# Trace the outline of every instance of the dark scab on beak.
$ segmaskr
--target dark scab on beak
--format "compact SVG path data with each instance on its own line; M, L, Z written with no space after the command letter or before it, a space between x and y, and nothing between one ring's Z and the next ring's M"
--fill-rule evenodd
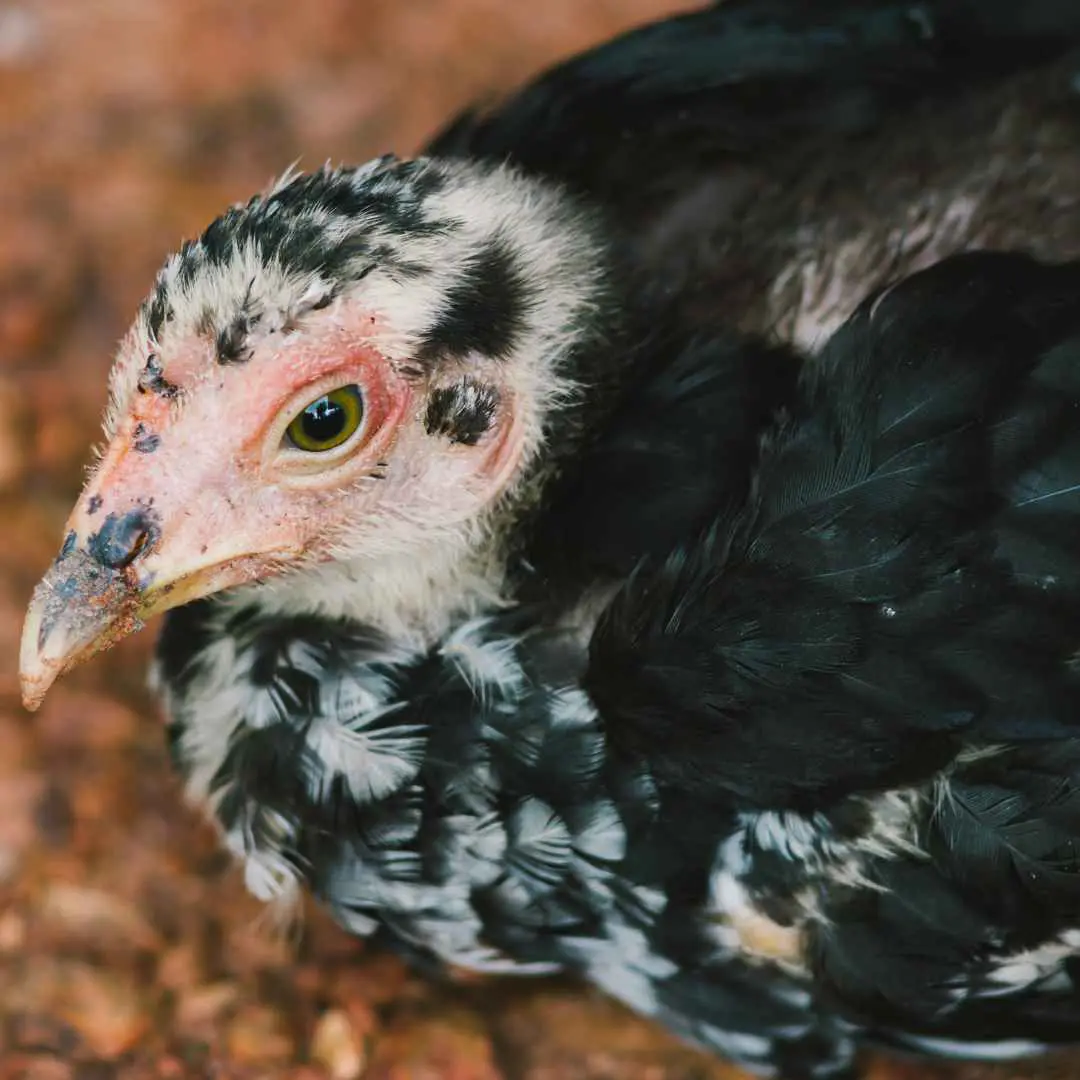
M120 515L113 513L107 515L98 531L91 535L87 544L87 551L101 566L112 569L122 569L128 566L141 554L156 543L160 531L154 516L149 510L141 508Z
M77 543L77 535L73 529L67 533L61 550L54 563L58 562L70 555L74 550Z
M138 608L138 591L133 589L125 571L104 567L83 548L76 548L57 561L35 589L24 627L20 655L21 682L24 703L29 710L37 707L54 681L68 669L107 645L117 636L109 631L121 623L130 624Z

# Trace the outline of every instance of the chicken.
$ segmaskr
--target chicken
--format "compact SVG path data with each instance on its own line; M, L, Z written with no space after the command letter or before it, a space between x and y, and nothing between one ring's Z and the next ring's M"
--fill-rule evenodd
M490 116L467 116L434 140L427 156L294 176L223 216L168 261L117 355L103 451L27 615L21 661L25 701L34 707L61 673L166 612L154 673L178 766L261 897L288 901L306 882L355 933L381 932L426 958L493 971L575 970L689 1038L759 1070L819 1076L849 1068L857 1037L890 1040L930 1051L1005 1056L1065 1037L1068 922L1037 932L1020 899L947 933L968 900L936 828L936 793L992 788L996 769L1017 771L994 821L1021 833L1054 802L1032 735L1054 740L1053 777L1069 802L1064 716L1009 711L1026 688L1053 705L1068 700L1070 619L1058 609L1070 576L1018 553L985 563L983 545L1032 544L1007 507L1027 468L1067 469L1070 386L1046 357L1068 356L1074 272L1007 255L945 265L890 288L853 314L858 299L935 250L910 247L848 282L826 314L803 303L787 343L762 338L790 284L791 243L822 254L806 222L840 228L823 175L850 158L872 163L859 187L885 193L863 255L912 225L886 146L963 128L989 148L963 162L970 176L1011 177L1045 126L995 144L1004 109L1071 93L1063 57L1080 36L1080 10L1070 3L832 3L818 7L747 0L647 28L555 70ZM929 432L948 445L920 463L921 492L888 474L840 488L885 451L917 451ZM898 914L888 906L923 866L938 889ZM1069 246L1051 200L1025 224ZM804 371L809 321L821 334L846 322ZM1078 145L1051 144L1063 188ZM777 198L748 209L747 192L764 176ZM975 583L935 592L970 557ZM963 664L939 674L937 652L955 644ZM999 421L1019 458L991 446ZM1056 846L1037 856L1067 882Z
M870 297L803 371L793 402L766 435L750 498L716 519L704 541L627 580L602 615L587 649L524 604L461 623L428 647L412 647L350 621L202 602L181 608L165 626L157 669L177 765L244 861L248 887L268 899L291 897L305 880L349 930L381 934L430 962L517 974L573 970L684 1037L757 1071L796 1077L844 1073L861 1042L939 1056L1006 1059L1075 1040L1080 1014L1080 736L1077 731L1080 564L1073 543L1080 496L1080 263L1049 266L1020 255L980 253L954 257Z

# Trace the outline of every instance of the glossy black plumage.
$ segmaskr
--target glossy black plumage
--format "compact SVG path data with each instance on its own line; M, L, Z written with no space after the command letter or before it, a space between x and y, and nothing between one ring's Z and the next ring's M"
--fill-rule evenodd
M649 763L660 781L721 805L825 815L853 794L930 782L932 806L912 836L910 854L873 863L870 888L839 889L825 900L810 955L820 993L870 1025L893 1024L954 1039L1074 1039L1080 996L1068 976L1044 997L1033 987L1029 1010L1010 995L981 1000L995 968L985 953L1021 953L1075 928L1080 894L1080 777L1075 768L1080 681L1075 660L1080 624L1075 536L1080 508L1080 266L1046 267L1020 256L981 254L956 258L868 300L805 372L797 405L764 454L753 497L742 514L719 522L708 545L673 556L662 572L632 581L600 621L585 681L611 740ZM793 891L803 880L771 880L766 868L761 887Z
M538 573L522 576L522 589L579 589L595 576L617 580L645 555L663 555L676 538L694 533L726 497L739 499L761 414L786 403L797 359L789 348L755 343L775 329L783 342L806 335L776 322L772 293L790 309L782 318L814 317L813 302L793 294L792 282L812 269L824 277L823 290L840 300L823 318L826 328L864 292L928 258L925 250L904 251L919 192L888 156L891 141L905 146L928 198L955 185L954 170L1004 179L990 190L1007 204L1012 163L999 168L994 155L1035 160L1041 152L1072 159L1056 140L1055 121L1067 123L1080 146L1080 111L1068 99L1069 54L1080 42L1080 11L1062 0L1023 5L952 0L916 4L869 0L801 4L736 0L643 27L557 66L493 109L466 112L426 145L429 154L513 163L557 181L602 210L610 232L617 317L603 329L603 340L578 350L571 363L594 392L553 423L548 459L570 460L562 481L547 485L536 530L522 530L520 557ZM1062 194L1047 192L1041 218L1028 206L1027 221L1036 243L1058 255L1080 254ZM689 398L681 371L701 367L698 351L760 350L760 363L717 364ZM854 233L867 248L868 281L846 280L838 252ZM1002 146L1001 130L1016 101L1028 107L1046 123ZM1008 223L1002 207L970 232L993 234ZM945 162L961 129L980 147ZM879 194L870 214L859 203L863 190ZM630 471L636 476L633 493L614 479ZM716 438L728 438L728 456L714 454ZM811 232L820 227L838 233L829 243ZM965 245L958 235L942 241L945 250ZM745 345L735 326L755 340ZM618 402L619 420L606 419ZM714 408L714 425L701 421Z
M621 270L635 279L633 310L668 304L693 327L773 331L805 343L805 322L831 332L864 293L894 275L970 245L1034 247L1044 258L1080 256L1080 237L1071 225L1079 172L1074 51L1080 41L1077 9L1069 0L897 2L890 0L838 0L809 4L777 0L737 0L642 27L557 66L496 107L468 112L425 146L427 153L515 163L558 181L603 208L619 241Z
M1072 337L1080 310L1080 276L1072 268L1048 269L1018 256L984 254L956 258L868 300L803 374L798 405L770 441L748 506L735 516L718 518L706 543L678 550L659 574L642 573L623 590L598 626L586 686L611 720L612 735L662 762L661 749L670 745L672 783L722 789L775 806L796 806L861 787L900 781L935 758L944 762L964 741L1056 735L1067 729L1080 687L1065 664L1080 638L1080 604L1067 524L1079 504L1070 467L1076 463L1080 373ZM806 739L805 773L792 772L792 739Z
M793 393L801 359L793 350L728 334L687 339L679 331L653 332L625 359L634 366L639 350L646 358L635 381L620 395L604 425L589 435L558 483L551 486L522 553L532 572L522 575L526 591L536 579L547 589L554 582L568 581L573 589L583 581L622 580L645 558L661 558L705 529L722 506L741 504L759 448L760 435Z
M793 140L809 135L832 140L860 135L880 127L889 115L923 98L970 90L979 83L1060 55L1063 43L1080 35L1080 13L1061 0L1040 0L1020 6L999 0L925 0L916 3L887 0L820 0L812 4L794 4L786 0L726 0L718 5L644 26L554 68L490 112L468 111L427 144L426 153L516 161L530 171L552 176L623 215L648 216L649 207L702 171L773 154L790 160Z

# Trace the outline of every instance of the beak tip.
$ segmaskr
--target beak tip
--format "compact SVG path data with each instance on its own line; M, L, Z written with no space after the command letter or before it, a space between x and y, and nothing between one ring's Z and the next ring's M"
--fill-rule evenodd
M32 602L24 623L20 647L20 667L19 676L23 707L32 712L39 708L52 684L59 674L58 666L45 655L45 644L42 623L42 611L40 603Z
M21 695L23 708L28 712L32 713L38 710L46 695L48 688L37 683L32 683L22 680L21 685Z

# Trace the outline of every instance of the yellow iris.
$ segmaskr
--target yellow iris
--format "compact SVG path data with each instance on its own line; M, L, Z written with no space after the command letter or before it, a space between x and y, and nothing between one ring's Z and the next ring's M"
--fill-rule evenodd
M356 432L362 422L364 411L362 393L357 385L349 385L332 391L309 403L290 423L286 431L287 441L297 449L307 452L324 452L340 446Z

